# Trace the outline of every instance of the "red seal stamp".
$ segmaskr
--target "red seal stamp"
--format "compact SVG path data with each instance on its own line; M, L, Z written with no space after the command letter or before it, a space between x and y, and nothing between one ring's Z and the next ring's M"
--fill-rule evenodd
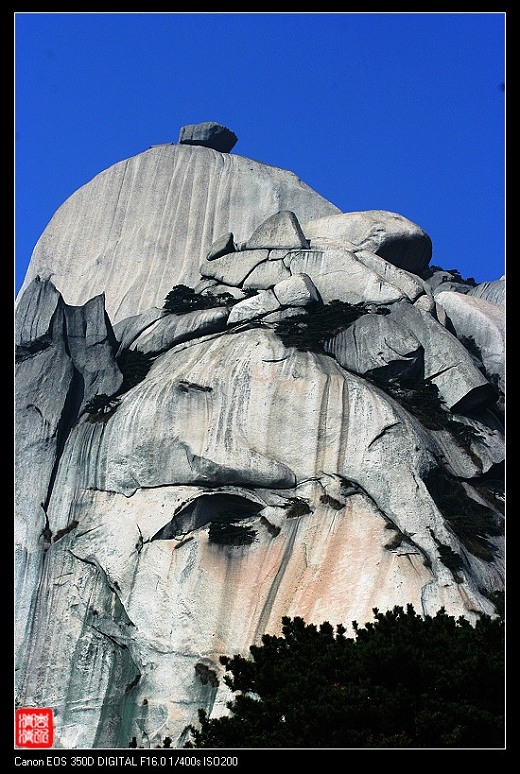
M15 728L15 743L17 747L28 748L49 748L53 746L54 740L54 725L53 710L49 708L22 708L16 709Z

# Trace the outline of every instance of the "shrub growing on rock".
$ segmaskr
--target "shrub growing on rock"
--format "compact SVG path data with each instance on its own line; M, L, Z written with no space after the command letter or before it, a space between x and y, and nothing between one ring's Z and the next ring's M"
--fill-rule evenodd
M85 406L85 411L93 417L100 416L107 416L113 413L119 402L118 397L110 396L105 393L101 393L95 395Z
M257 533L256 530L238 523L238 519L225 514L220 514L212 519L209 529L209 542L222 545L231 545L238 546L251 544L255 539Z
M429 476L425 482L432 497L454 533L462 543L473 555L486 561L492 561L496 551L488 538L502 535L504 531L503 519L492 509L478 502L469 496L461 483L443 471L439 470Z
M205 295L196 293L194 289L185 285L181 284L173 287L171 291L166 296L163 308L166 311L173 314L184 314L188 312L230 305L236 301L230 293L212 294Z
M123 349L117 359L117 363L120 370L123 375L123 383L117 394L123 394L139 383L144 380L153 362L153 356L142 352L138 350Z
M363 315L374 312L373 307L363 302L352 304L338 300L334 300L329 303L315 306L310 314L302 314L293 316L280 321L275 325L275 331L287 347L293 347L301 351L324 353L324 345L331 337L350 326L356 320ZM388 313L387 308L376 308L375 313L382 314Z

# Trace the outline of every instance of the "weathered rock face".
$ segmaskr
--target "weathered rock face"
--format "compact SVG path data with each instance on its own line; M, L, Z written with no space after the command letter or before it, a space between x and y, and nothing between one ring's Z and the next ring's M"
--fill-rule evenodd
M16 639L17 647L25 647L34 612L34 591L39 582L43 559L52 536L46 514L61 453L73 423L89 401L97 394L114 394L121 387L123 378L115 359L116 340L104 309L103 297L99 296L86 303L84 307L68 307L51 282L35 278L20 300L17 310L16 353L16 467L18 472L15 504L17 615Z
M468 291L468 295L482 298L495 304L505 304L505 276L500 279L489 282L483 282L472 288Z
M493 594L503 589L503 495L504 434L497 387L488 380L503 364L498 336L484 339L482 314L498 323L503 308L479 297L434 291L416 274L428 253L428 236L400 215L380 213L355 213L321 219L337 210L289 174L237 157L218 190L201 199L199 158L188 154L202 152L209 182L229 162L212 149L168 146L164 155L148 152L108 170L64 203L39 241L17 309L17 691L22 705L54 708L57 748L126 747L134 736L140 746L157 746L168 735L180 747L201 706L216 715L227 711L220 654L244 653L266 633L279 633L283 614L345 625L371 620L372 611L410 603L423 615L440 609L472 619L494 611ZM114 275L122 266L118 241L110 242L102 222L108 211L127 247L145 223L153 268L131 251L119 288ZM75 269L67 256L73 245L93 258L86 276L68 281L66 299L59 279ZM182 208L171 221L165 215L182 170L185 189ZM184 308L162 306L173 285L184 285ZM285 193L273 212L266 203L276 187ZM171 233L152 216L151 201L157 202ZM470 336L480 345L480 357L463 344ZM224 516L229 531L223 541L216 529ZM228 202L228 216L218 216L224 189ZM73 228L72 212L89 234ZM98 239L87 224L98 219ZM39 274L44 263L54 281ZM115 180L119 180L119 203L114 200ZM268 173L268 184L253 180Z
M437 300L444 308L455 333L459 339L471 339L476 346L485 371L488 376L496 376L500 389L505 390L504 350L505 344L505 331L503 307L487 300L482 297L468 293L463 295L456 293L443 291L436 296Z
M377 210L346 213L333 216L325 216L307 223L304 230L313 245L317 241L329 240L345 242L352 252L367 250L380 256L390 263L418 274L427 267L432 255L432 245L429 237L424 230L400 214Z
M113 324L161 304L172 286L181 283L194 286L199 279L199 267L214 241L230 231L238 242L244 241L270 216L284 209L294 212L300 222L322 215L338 213L338 209L302 182L292 173L233 154L223 153L208 147L180 144L153 147L102 172L72 195L56 212L35 247L24 287L36 276L51 279L68 304L82 305L96 294L105 293L107 311Z

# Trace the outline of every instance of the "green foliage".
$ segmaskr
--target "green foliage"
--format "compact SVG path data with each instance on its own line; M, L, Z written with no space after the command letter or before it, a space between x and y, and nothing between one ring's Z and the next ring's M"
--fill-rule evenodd
M469 452L471 448L471 444L479 438L481 434L479 432L474 426L457 420L452 414L446 413L445 427L452 435L455 441Z
M492 373L494 374L486 374L486 377L491 384L493 385L499 396L503 396L503 392L501 391L499 383L500 381L499 375L496 373Z
M433 382L416 377L401 375L388 378L379 374L367 374L366 378L388 394L398 402L410 413L417 417L425 427L436 430L446 428L449 418L444 402L440 395L437 387Z
M374 374L367 374L366 378L388 394L420 421L423 426L432 430L447 430L458 444L468 453L472 456L471 444L480 437L480 433L471 425L457 420L446 407L436 385L432 382L414 377L401 375L390 378Z
M219 685L218 677L215 671L204 664L200 662L196 663L194 668L197 675L202 685L209 685L214 688L217 688Z
M155 745L155 749L168 748L172 748L172 743L173 741L171 737L167 736L163 739L163 743L160 745ZM129 748L138 748L137 739L134 735L128 745ZM139 749L144 749L147 747L143 744L139 745Z
M110 396L105 393L97 394L85 405L85 411L92 417L107 417L113 413L119 402L118 397Z
M196 293L192 287L181 284L173 287L171 291L166 296L163 308L167 312L178 315L193 311L225 306L232 304L236 301L230 293L210 294L205 295Z
M123 349L117 359L117 363L120 370L123 375L123 383L117 394L121 394L126 392L139 383L144 380L153 362L153 356L142 352L138 350Z
M327 494L320 495L320 502L325 504L336 510L339 510L343 508L343 504L335 498Z
M505 466L503 462L494 466L476 482L473 484L475 489L481 497L491 504L491 506L502 514L505 514Z
M73 520L65 527L57 531L53 538L54 543L61 539L65 535L69 533L75 529L79 524L78 520Z
M203 709L199 713L199 728L191 727L191 738L185 747L206 748L451 748L498 748L504 744L504 622L483 615L474 626L464 618L455 619L441 610L434 616L420 617L409 604L406 610L398 606L384 614L374 609L375 620L360 628L354 621L355 639L346 638L344 626L306 624L301 618L282 618L282 636L263 635L261 646L250 646L250 659L239 655L220 657L227 671L223 679L235 695L228 705L230 715L211 719Z
M504 620L505 614L505 592L502 590L496 590L488 595L490 600L492 601L495 606L495 610L502 620Z
M444 271L441 266L433 265L429 265L422 270L418 275L420 277L425 280L431 278L436 271Z
M472 286L473 288L477 283L473 277L468 277L467 279L463 279L458 269L445 269L437 265L430 265L423 270L418 274L422 279L427 280L431 278L435 272L443 272L452 275L452 281Z
M256 537L257 531L251 528L242 525L237 523L241 517L236 517L225 514L220 514L212 518L209 529L209 541L216 544L237 546L246 545L253 543Z
M89 422L103 421L113 414L120 402L120 396L142 381L146 376L153 362L153 357L138 350L123 349L116 359L117 364L122 374L123 378L121 386L117 392L110 396L105 393L96 394L85 406L85 411L90 415Z
M452 275L455 282L459 282L463 284L469 285L473 287L477 284L473 277L463 278L460 273L458 269L449 269L444 271L446 271Z
M286 518L296 518L301 516L306 515L312 512L310 507L307 501L301 498L295 497L290 497L288 503L284 506L286 509Z
M311 314L301 314L279 321L275 326L275 331L286 347L293 347L301 351L308 351L322 353L324 344L337 333L347 328L361 316L373 312L372 307L363 302L352 304L338 300L334 300L324 305L316 305L313 309ZM378 308L375 313L385 314L389 311L384 308Z

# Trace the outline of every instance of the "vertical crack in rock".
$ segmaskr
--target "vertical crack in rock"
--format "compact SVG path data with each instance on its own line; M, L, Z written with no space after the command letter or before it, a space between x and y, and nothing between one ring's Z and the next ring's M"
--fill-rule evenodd
M252 644L257 645L261 643L261 638L265 631L280 586L287 567L291 557L298 530L299 522L297 519L291 521L288 530L289 533L285 550L261 611L252 641Z
M58 425L56 435L56 452L53 467L50 475L46 498L42 505L46 514L48 507L51 498L58 470L65 445L71 431L73 425L77 418L84 394L84 380L82 376L73 364L72 378L64 401L63 408Z
M367 446L367 450L368 449L394 427L398 427L401 423L398 421L390 423L382 428L380 432L373 438Z

